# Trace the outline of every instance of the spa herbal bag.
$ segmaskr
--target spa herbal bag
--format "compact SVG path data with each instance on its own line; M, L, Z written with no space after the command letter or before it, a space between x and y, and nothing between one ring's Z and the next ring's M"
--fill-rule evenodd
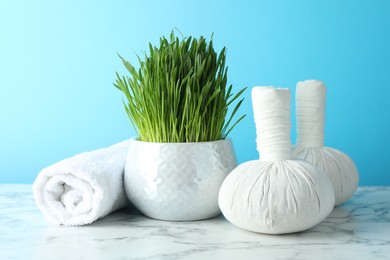
M272 234L279 234L296 232L308 229L319 223L327 217L333 209L335 197L332 184L326 175L320 170L306 161L292 159L290 139L290 91L286 89L279 89L271 87L254 87L252 91L252 98L257 138L257 148L260 154L260 160L249 161L240 165L231 172L223 182L219 195L219 205L222 212L228 221L241 228L256 232Z
M300 159L305 160L313 164L322 170L332 182L335 194L335 205L339 205L352 197L358 186L359 176L357 169L352 159L346 154L336 149L324 146L325 103L326 89L325 85L320 80L307 80L298 83L296 90L296 108L297 130L297 144L293 151L293 157Z

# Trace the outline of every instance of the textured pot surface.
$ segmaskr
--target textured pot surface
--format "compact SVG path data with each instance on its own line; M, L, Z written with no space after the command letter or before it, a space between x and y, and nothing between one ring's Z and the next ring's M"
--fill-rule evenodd
M192 143L157 143L141 142L134 139L130 141L126 164L124 179L126 193L130 201L145 215L156 219L181 221L205 219L217 216L221 213L218 204L218 197L219 189L224 179L237 165L231 140L223 140L210 142Z

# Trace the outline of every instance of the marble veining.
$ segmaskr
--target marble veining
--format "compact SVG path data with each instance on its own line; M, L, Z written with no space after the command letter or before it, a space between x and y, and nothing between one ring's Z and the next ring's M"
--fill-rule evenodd
M242 230L232 225L221 216L205 221L181 222L168 222L146 218L134 209L126 209L120 210L90 225L81 227L71 227L55 226L47 222L35 205L32 196L31 185L0 185L0 259L186 259L240 259L316 259L390 259L390 187L360 187L352 199L334 209L329 217L320 224L304 232L286 235L263 235Z

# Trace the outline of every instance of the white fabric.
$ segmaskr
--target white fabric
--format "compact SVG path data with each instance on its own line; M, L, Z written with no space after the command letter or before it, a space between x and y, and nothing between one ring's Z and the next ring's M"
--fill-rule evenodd
M219 205L224 216L232 223L244 229L256 232L272 234L279 234L303 231L314 226L326 218L333 209L335 198L332 184L325 174L310 163L300 160L291 160L290 127L290 93L288 89L278 89L271 87L255 87L252 91L252 97L257 137L257 144L260 155L260 160L251 161L241 164L230 173L222 184L219 195Z
M302 231L310 228L316 225L322 221L329 215L333 208L334 204L334 194L332 185L327 177L320 171L312 165L307 162L301 160L271 161L261 161L257 160L247 162L240 165L227 176L221 187L219 195L219 205L223 214L230 222L239 227L251 231L269 234L282 234Z
M324 83L318 80L305 80L297 83L296 92L296 108L297 130L297 145L304 147L313 147L318 148L324 146L324 133L325 111L325 107L326 89Z
M290 111L290 93L289 89L276 88L272 87L254 87L252 90L252 100L257 138L257 149L260 154L260 160L265 161L269 161L286 160L291 159L291 154L290 131L291 126L290 119L291 118Z
M123 176L128 146L128 141L124 141L109 147L89 152L82 153L56 163L42 170L38 175L33 185L33 193L35 201L38 207L48 220L58 225L75 226L88 224L126 205L127 201L124 190L123 183Z
M338 205L350 199L357 189L359 180L359 175L356 167L352 159L347 155L338 150L328 147L314 148L296 147L293 151L294 157L310 162L322 170L329 178L333 184L335 195L335 205Z
M335 149L324 146L324 129L325 115L326 87L320 80L306 80L297 84L296 93L296 104L297 132L298 136L297 141L297 147L293 149L293 157L300 159L305 160L319 167L330 179L333 185L335 193L335 205L339 205L352 197L357 188L359 180L359 175L356 167L352 159L347 155Z

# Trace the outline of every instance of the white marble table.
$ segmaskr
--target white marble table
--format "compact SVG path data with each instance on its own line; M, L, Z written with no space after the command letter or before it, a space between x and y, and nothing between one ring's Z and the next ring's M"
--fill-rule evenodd
M390 259L390 187L361 187L350 201L334 209L330 216L321 224L305 232L287 235L265 235L248 232L235 227L225 220L222 216L205 221L187 222L168 222L149 219L132 210L127 209L116 212L88 226L80 227L69 227L55 226L47 222L35 206L31 191L31 185L0 185L0 259L194 259L198 260L215 259L320 259Z

